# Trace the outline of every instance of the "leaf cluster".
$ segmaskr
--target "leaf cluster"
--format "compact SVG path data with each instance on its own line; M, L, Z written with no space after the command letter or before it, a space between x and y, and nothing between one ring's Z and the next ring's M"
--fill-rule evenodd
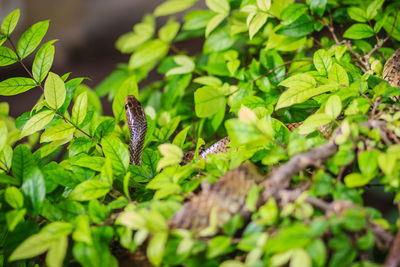
M41 90L42 94L34 107L15 119L9 116L9 103L0 102L0 224L0 264L7 266L45 261L47 266L118 266L119 253L136 255L144 252L152 265L219 266L373 266L382 262L386 251L379 246L374 230L378 226L388 232L398 229L376 209L364 206L363 193L372 184L378 184L398 202L400 197L400 106L396 99L400 94L400 88L391 86L382 76L383 66L400 42L399 2L379 0L305 0L205 0L205 9L192 8L198 0L166 0L116 41L116 49L131 56L129 61L121 65L94 89L86 86L83 78L70 78L70 74L57 74L51 71L55 50L55 39L41 44L49 26L49 21L41 21L28 28L16 42L13 33L20 16L20 10L13 11L3 20L0 30L0 67L19 63L26 71L26 77L12 77L0 82L0 96L20 95L29 90ZM219 229L216 215L210 214L208 231L199 233L185 229L169 229L168 221L192 195L201 190L201 184L213 184L222 175L249 160L266 176L295 155L323 145L335 127L341 130L336 142L339 147L335 154L316 168L309 168L292 177L290 187L303 191L299 198L287 202L272 198L261 204L261 186L254 186L247 194L245 203L252 216L248 222L235 214ZM148 123L141 166L129 164L129 132L124 117L124 98L132 94L142 101ZM199 159L199 151L227 135L231 140L229 153L210 155L206 159ZM346 201L355 205L339 213L329 212L306 201L307 196L331 203ZM201 42L202 50L191 54L180 48L180 42L187 40ZM153 71L160 73L163 79L144 85L139 94L138 85ZM361 124L371 119L384 121L388 133L379 128L368 128ZM106 96L112 105L113 116L104 116L100 100ZM184 152L194 150L194 159L186 165L180 165ZM290 132L285 123L304 122L295 132ZM26 65L26 57L34 53L32 66ZM161 16L169 16L164 25L157 25ZM181 21L172 16L179 12L185 12Z

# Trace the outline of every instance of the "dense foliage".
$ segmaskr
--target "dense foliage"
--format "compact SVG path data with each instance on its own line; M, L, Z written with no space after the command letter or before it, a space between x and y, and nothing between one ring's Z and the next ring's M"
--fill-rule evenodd
M31 266L35 263L56 266L79 264L83 266L116 266L123 255L144 251L153 265L218 266L285 266L289 261L291 266L373 266L384 261L388 244L379 245L376 228L382 229L390 238L398 226L389 223L377 209L363 206L363 191L370 183L379 184L398 201L400 189L400 106L395 97L400 95L400 88L392 87L382 79L383 65L400 42L400 21L397 17L399 1L329 0L215 0L205 0L207 9L190 9L198 0L167 0L116 42L117 50L131 55L129 62L120 66L94 90L85 86L83 77L70 79L69 75L50 72L55 53L54 40L41 44L49 26L49 21L38 22L25 31L18 40L12 34L20 15L19 10L12 11L2 22L0 40L0 66L22 64L28 77L13 77L0 82L0 95L17 95L29 90L42 90L43 94L34 107L15 119L7 115L10 107L6 101L0 104L0 266ZM250 190L245 203L253 215L246 221L236 215L219 230L197 233L182 229L169 230L167 222L191 196L201 190L201 182L214 183L221 175L247 161L251 161L265 177L296 154L321 146L335 127L341 129L335 141L339 146L338 152L315 168L308 168L291 178L291 187L301 191L298 199L284 201L272 198L260 204L261 185ZM145 107L148 123L142 166L129 165L129 132L125 121L124 98L129 94L137 96ZM201 145L207 146L227 135L232 139L229 153L210 155L205 162L196 156ZM304 200L307 196L326 204L353 203L344 210L327 210ZM201 53L186 53L178 42L192 39L202 44ZM389 137L380 129L361 126L367 120L381 120L394 135ZM151 71L157 71L163 78L138 90L137 84L147 78ZM112 103L113 116L104 116L99 98L107 96ZM157 18L188 10L181 20L170 17L164 25L157 25ZM180 167L183 152L196 149L192 163ZM292 133L283 124L304 121L303 125ZM24 59L36 51L31 68ZM326 124L323 134L317 130Z

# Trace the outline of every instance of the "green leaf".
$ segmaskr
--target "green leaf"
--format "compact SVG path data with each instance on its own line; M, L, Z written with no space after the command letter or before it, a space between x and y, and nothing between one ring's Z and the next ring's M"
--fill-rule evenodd
M294 249L292 252L292 258L290 263L290 267L311 267L312 265L311 259L308 253L303 249Z
M344 179L345 184L349 187L357 187L362 186L366 184L371 180L366 177L362 177L364 176L359 173L350 173L352 174L348 174Z
M11 49L7 47L1 46L0 49L0 66L7 66L12 64L18 61L18 57L17 56Z
M382 7L384 0L373 0L368 6L366 12L367 19L370 20L374 19L377 15L379 10L380 12Z
M309 5L313 15L315 12L320 18L323 14L325 10L327 4L327 0L306 0L307 4Z
M134 95L137 99L138 95L138 88L135 76L130 76L130 77L126 79L117 92L114 98L112 106L114 116L117 121L122 121L125 116L125 98L129 95Z
M50 107L56 109L60 108L63 104L65 100L66 96L66 92L65 85L63 81L57 74L50 72L49 73L45 82L44 89L44 94L46 101Z
M270 9L271 5L271 0L257 0L257 4L258 6L261 10L266 11Z
M38 113L29 119L27 123L24 126L21 132L21 137L22 137L33 134L37 131L42 130L53 118L55 113L51 110L45 110Z
M156 16L161 16L170 15L185 10L189 8L195 3L198 1L196 0L169 0L157 6L154 12L155 17Z
M9 261L15 261L17 260L31 258L42 254L48 250L52 243L56 239L53 234L46 232L40 232L40 233L33 235L29 237L20 244L13 252L9 257Z
M374 36L374 31L369 25L360 23L357 23L351 26L344 32L343 37L351 39L363 39L368 38Z
M308 134L318 129L318 127L325 125L331 122L332 121L332 117L324 113L317 113L319 114L314 114L308 117L304 122L299 128L299 133L302 134Z
M104 157L92 156L85 156L72 163L75 165L87 168L100 172L105 163L105 159Z
M181 148L182 148L185 142L186 138L188 132L191 127L192 126L187 126L176 135L173 140L172 144L177 146Z
M18 22L20 15L20 11L21 10L17 9L13 11L5 17L1 25L1 33L6 36L8 36L12 33L16 26Z
M190 57L183 55L177 55L179 56L175 56L174 59L175 63L179 65L179 66L172 69L168 71L165 75L167 76L179 74L191 73L194 70L195 66L194 62L193 61Z
M37 86L36 82L32 79L31 78L19 77L13 77L7 79L0 82L0 95L8 96L15 95L25 92Z
M309 74L305 73L300 73L302 74L297 74L290 77L286 79L279 84L281 86L289 87L289 88L293 87L302 88L307 88L314 87L316 86L316 82L314 78L314 77Z
M228 14L230 10L229 2L226 0L206 0L205 2L208 8L217 13L219 13Z
M113 182L113 175L111 161L110 159L106 159L104 164L101 170L101 174L100 179L101 181L107 183L111 186L112 186ZM137 165L133 165L131 166L135 166ZM138 165L137 167L139 167Z
M86 116L87 112L87 92L82 92L76 99L72 111L72 119L71 117L72 122L76 124L76 125L80 125L84 120Z
M19 209L23 207L24 199L22 194L18 188L14 187L9 187L5 190L4 197L5 201L13 208L15 209Z
M31 206L33 211L33 216L35 216L39 213L46 194L46 190L45 181L41 172L37 166L28 173L27 177L23 183L21 188L27 200L29 200Z
M0 120L0 153L6 145L7 143L8 129L6 123L2 120Z
M391 175L392 173L395 168L397 159L388 153L380 153L379 157L378 158L378 162L379 166L383 172L387 175Z
M90 245L93 244L93 240L91 235L90 226L89 216L85 215L81 215L77 217L76 222L77 226L73 233L72 237L74 241L83 242Z
M35 50L42 40L48 29L49 25L49 20L45 20L47 21L42 21L37 23L33 25L27 30L23 33L19 40L17 44L17 52L21 59L23 59L33 52Z
M336 119L339 115L341 111L342 107L342 105L340 97L336 95L331 95L328 99L325 105L325 113L329 115L332 119Z
M230 119L225 122L225 126L229 136L234 144L244 144L254 142L261 144L260 143L267 141L262 135L260 131L255 127L249 124L238 119Z
M344 86L348 87L349 85L349 80L348 75L346 71L343 67L336 63L334 63L332 67L330 69L328 73L328 78L329 82L335 83L341 85L339 86Z
M129 164L129 152L127 146L122 143L118 138L111 136L107 136L102 139L101 143L105 157L110 159L112 164L113 170L114 171L116 175L123 174L126 172Z
M206 256L208 259L217 257L218 256L222 255L227 252L230 246L231 242L231 237L223 236L217 236L210 240L209 244L208 244Z
M158 148L160 152L163 156L159 161L157 165L157 169L158 171L167 166L173 165L178 163L181 162L183 155L182 149L179 147L175 145L171 144L161 144Z
M171 43L176 36L179 31L180 25L175 19L170 19L159 31L159 36L160 40L164 41L168 43Z
M337 85L326 84L316 88L311 87L307 88L296 88L295 86L290 88L286 91L282 93L275 108L275 110L293 105L293 104L302 103L308 99L315 96L326 92L333 91L337 89Z
M221 22L228 16L224 13L218 13L207 23L205 36L208 37L211 32L221 24Z
M313 60L315 68L316 68L318 72L322 75L327 76L332 66L332 60L330 54L326 51L322 49L318 49L314 54Z
M14 149L14 151L12 159L12 171L15 177L16 176L21 181L25 181L28 177L28 175L35 166L35 163L32 154L28 148L25 145L21 144Z
M278 34L280 34L293 37L303 37L313 32L314 28L314 23L315 23L314 19L310 16L306 14L303 14L296 20L292 23L288 25L286 25L282 27L275 32Z
M168 236L168 233L164 232L157 232L159 233L155 233L149 242L148 246L147 247L147 256L152 264L158 267L161 263L164 255L165 249L166 244Z
M375 150L365 150L361 152L360 153L358 157L358 164L361 172L365 179L371 179L375 177L377 173L378 169L378 163L379 151Z
M258 198L259 196L259 189L257 185L253 185L252 187L247 194L246 201L246 206L249 210L253 212L256 210Z
M68 240L67 236L61 236L53 241L52 241L46 256L46 265L50 266L51 267L60 267L64 266L63 262L67 253L68 244Z
M347 12L351 19L352 19L358 22L367 22L368 20L367 15L365 10L358 7L356 7L352 6L347 9Z
M266 13L262 12L258 12L251 21L249 27L249 34L250 40L252 40L255 34L263 27L267 20L267 18L270 16Z
M69 195L68 198L72 200L81 201L86 201L99 198L105 195L109 192L111 188L110 184L97 180L87 180L75 187Z
M203 86L195 91L194 95L195 103L195 108L196 116L203 118L209 117L213 115L220 109L224 109L226 104L225 94L222 89L209 86Z
M55 51L55 49L53 43L57 40L53 40L47 42L39 48L39 49L35 57L32 67L32 72L34 79L40 83L44 80L50 69L52 65L54 57Z
M169 44L166 42L158 39L154 39L145 43L134 52L131 57L129 61L129 67L132 69L136 69L151 63L156 62L162 58L167 55L169 48Z
M26 209L15 209L17 210L13 210L6 212L6 220L8 228L8 230L12 232L20 222L22 222L26 213Z
M68 137L74 133L75 129L75 127L70 124L65 123L61 123L49 129L45 130L43 134L41 136L40 141L41 143L48 142L52 142L52 141L64 139Z

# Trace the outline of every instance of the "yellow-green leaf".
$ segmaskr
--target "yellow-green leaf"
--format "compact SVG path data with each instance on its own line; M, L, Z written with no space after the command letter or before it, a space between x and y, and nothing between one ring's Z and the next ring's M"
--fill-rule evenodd
M61 267L63 266L63 262L65 258L67 252L68 244L68 240L67 236L61 236L59 237L53 241L52 241L47 254L46 255L46 264L50 267Z
M331 122L332 121L332 117L324 113L317 113L319 114L314 114L308 117L304 122L299 128L299 133L302 134L308 134L318 129L318 127L325 125Z
M161 4L157 6L157 7L154 12L155 17L156 16L163 16L173 14L184 10L187 9L197 2L197 0L168 0Z
M98 180L87 180L77 185L69 195L69 199L75 200L78 201L86 201L94 199L96 199L105 195L110 191L111 187L109 184Z
M37 86L36 82L32 79L31 78L19 77L13 77L7 79L0 82L0 95L8 96L15 95L25 92Z
M80 125L84 120L86 116L87 110L87 92L82 92L76 99L72 111L72 123L73 121L76 125Z
M157 170L160 170L165 167L170 165L177 164L182 160L183 154L182 149L179 147L175 145L171 144L163 144L158 147L158 148L160 152L163 156L159 161L157 166Z
M161 232L154 234L149 243L147 247L147 255L151 263L156 266L159 266L161 263L164 255L166 242L168 237L168 233L164 232Z
M47 232L40 232L40 233L33 235L29 237L20 244L13 252L9 257L9 261L13 261L23 259L31 258L42 254L48 250L54 240L56 239L54 235Z
M46 33L49 26L49 20L38 22L37 22L24 32L18 41L17 46L17 52L21 59L23 59L33 52L37 47L39 45L43 38Z
M65 100L66 96L66 90L65 85L63 81L57 74L50 72L46 80L44 87L44 93L46 101L50 107L56 109L60 108L63 104Z
M45 110L35 115L30 119L28 121L24 126L21 133L21 137L27 136L32 134L44 128L53 118L55 113L51 110Z
M137 99L138 97L138 88L135 76L129 76L123 83L120 87L115 96L113 102L112 107L114 116L117 121L120 121L124 119L125 109L125 99L127 95L134 95Z
M45 78L49 71L52 65L54 57L55 52L55 48L53 44L56 40L53 40L46 43L40 47L35 57L32 67L32 73L35 80L41 83Z
M8 131L6 123L2 120L0 120L0 152L1 152L7 143L7 139Z
M16 26L18 22L20 15L20 11L21 10L17 9L13 11L5 17L1 25L1 33L6 36L8 36L12 33Z
M44 130L46 131L41 135L40 141L41 143L46 142L51 142L56 140L60 140L66 138L71 135L75 131L75 127L70 124L65 123L61 123L49 129Z

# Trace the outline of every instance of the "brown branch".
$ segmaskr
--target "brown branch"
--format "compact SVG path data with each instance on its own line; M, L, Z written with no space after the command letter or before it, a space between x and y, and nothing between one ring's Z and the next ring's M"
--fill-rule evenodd
M400 266L400 232L399 229L396 235L392 246L389 252L385 261L385 266L390 267L395 267ZM400 203L398 203L398 208L400 212Z
M395 15L394 22L392 26L391 32L387 35L387 37L382 40L380 44L379 41L370 52L364 57L367 61L368 63L368 60L373 53L377 50L381 48L385 42L389 40L389 39L393 33L397 21L399 10L397 10Z

